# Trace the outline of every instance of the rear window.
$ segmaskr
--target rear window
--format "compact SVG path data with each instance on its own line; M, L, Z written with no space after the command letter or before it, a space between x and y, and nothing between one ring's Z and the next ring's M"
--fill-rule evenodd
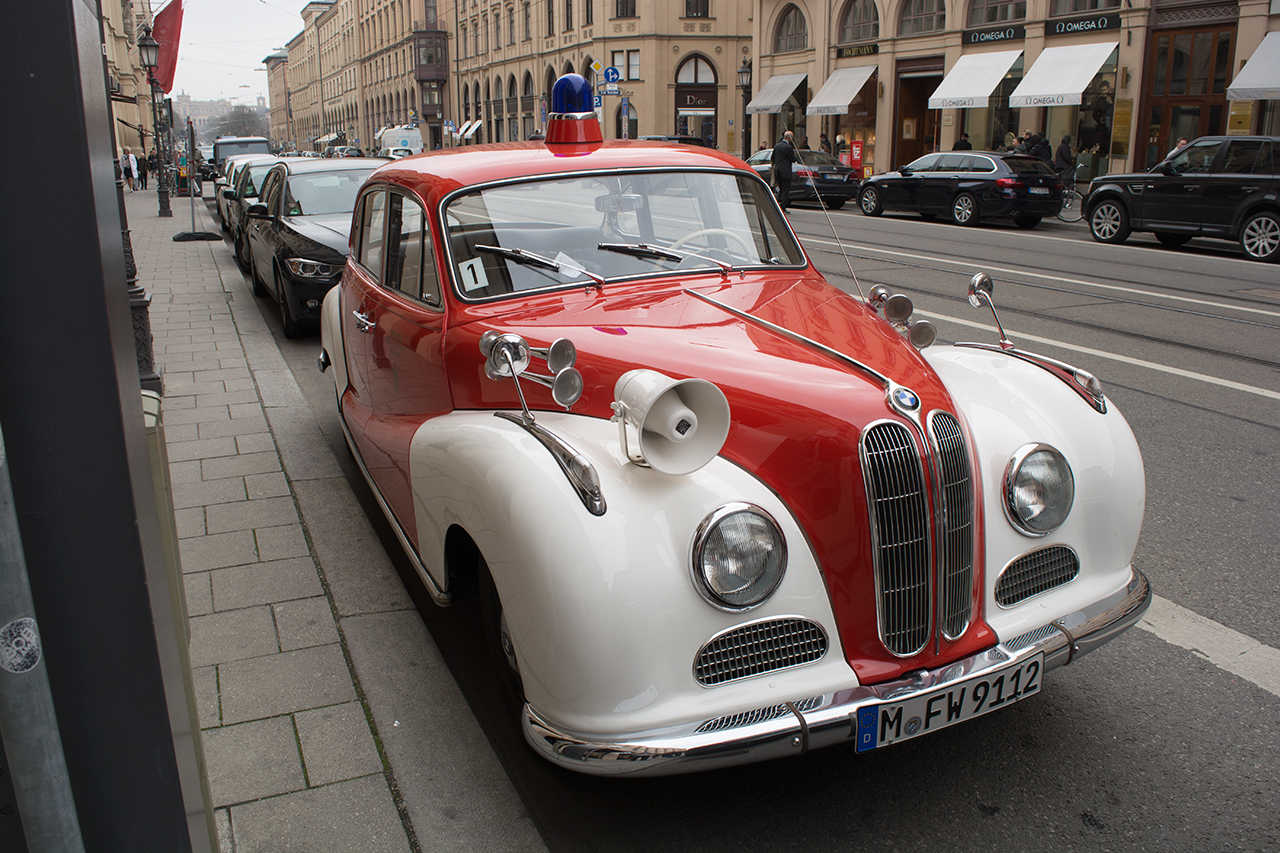
M804 164L812 166L835 166L842 165L834 157L822 151L806 150L802 150L798 152L801 160Z
M1037 158L1013 158L1005 157L1005 163L1012 171L1018 174L1030 174L1057 175L1051 165Z

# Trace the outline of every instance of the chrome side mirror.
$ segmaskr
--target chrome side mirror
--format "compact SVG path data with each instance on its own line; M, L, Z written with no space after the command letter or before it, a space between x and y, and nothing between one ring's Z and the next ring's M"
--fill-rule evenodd
M1014 348L1014 344L1008 339L992 300L993 286L992 279L986 273L980 272L974 275L970 282L968 292L968 300L972 306L980 308L985 301L992 313L995 322L999 331L1001 348L1007 350Z

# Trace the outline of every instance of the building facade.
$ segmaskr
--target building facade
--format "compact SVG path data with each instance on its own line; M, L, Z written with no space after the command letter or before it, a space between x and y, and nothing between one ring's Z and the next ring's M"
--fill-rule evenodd
M108 92L116 125L114 129L117 155L127 146L136 156L153 150L152 137L151 98L147 72L141 65L135 44L144 26L151 20L150 0L109 0L102 4L102 30Z

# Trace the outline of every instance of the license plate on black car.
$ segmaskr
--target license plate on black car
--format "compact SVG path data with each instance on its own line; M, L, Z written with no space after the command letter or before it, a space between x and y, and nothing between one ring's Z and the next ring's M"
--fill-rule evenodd
M1045 195L1049 194L1049 189L1044 187L1033 187L1029 188L1029 194Z
M900 702L887 702L858 709L855 719L856 750L860 752L891 744L954 725L998 709L1040 691L1043 669L1043 654L1038 654L1019 663L926 692Z

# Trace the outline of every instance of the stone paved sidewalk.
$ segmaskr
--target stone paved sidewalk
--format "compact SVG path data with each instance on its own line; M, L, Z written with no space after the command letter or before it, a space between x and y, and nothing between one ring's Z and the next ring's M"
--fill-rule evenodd
M407 593L349 488L224 242L173 242L173 234L191 229L190 199L174 198L172 218L159 218L154 192L125 193L140 282L150 294L156 362L164 381L163 415L190 622L191 658L221 853L268 851L540 850L545 849L413 608ZM404 653L406 643L425 664L412 663L420 683L403 683L403 692L429 705L424 715L444 722L439 732L378 735L390 716L406 716L384 683L373 687L374 702L361 685L359 659L381 662ZM220 230L201 201L196 206L196 230ZM420 766L393 766L402 754L433 763L426 784ZM413 782L407 795L397 783L397 771Z

